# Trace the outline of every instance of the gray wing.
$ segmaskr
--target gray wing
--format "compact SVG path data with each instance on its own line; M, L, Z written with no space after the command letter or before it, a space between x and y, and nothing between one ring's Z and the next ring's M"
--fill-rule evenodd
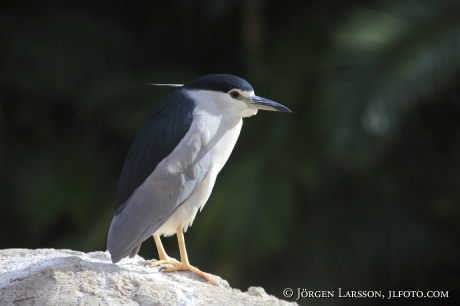
M200 134L192 131L183 140L170 155L160 162L151 175L138 187L127 201L122 211L114 217L109 231L107 247L112 257L114 264L127 256L143 242L147 239L165 223L178 208L206 178L212 166L209 154L206 154L205 149L202 145Z
M181 92L181 90L176 90L167 95L155 108L150 114L140 130L131 146L124 163L117 190L115 210L115 215L118 215L128 204L128 199L132 196L134 192L152 173L160 162L170 155L187 134L191 126L193 119L193 111L195 107L194 101Z

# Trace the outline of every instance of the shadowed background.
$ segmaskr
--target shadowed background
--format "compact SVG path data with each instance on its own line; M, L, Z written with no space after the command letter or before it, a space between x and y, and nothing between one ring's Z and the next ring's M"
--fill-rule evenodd
M98 1L2 1L0 14L0 248L66 248L83 251L105 250L106 238L113 212L117 183L127 151L148 113L172 89L144 86L148 83L185 83L209 73L231 73L248 79L258 95L280 102L294 112L290 114L263 112L246 120L232 156L218 178L210 199L185 236L191 264L228 280L231 286L246 290L249 285L263 286L269 293L281 297L285 287L313 290L389 290L449 290L449 299L401 299L395 300L317 299L299 300L300 305L446 305L460 301L459 237L460 223L460 2L443 0L423 1L253 1L207 0L183 1ZM148 259L158 257L152 238L145 242L139 254ZM169 256L179 257L176 237L163 239Z

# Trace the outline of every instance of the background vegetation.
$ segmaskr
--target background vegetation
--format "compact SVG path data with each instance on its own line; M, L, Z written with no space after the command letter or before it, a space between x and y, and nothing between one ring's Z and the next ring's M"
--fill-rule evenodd
M260 95L279 102L293 110L292 114L264 112L246 120L236 148L219 177L210 200L187 233L186 240L192 265L227 279L232 286L246 290L249 285L264 286L269 293L281 297L284 287L326 290L449 290L449 299L401 299L397 300L313 299L298 301L303 305L401 305L405 304L442 305L458 303L460 294L459 240L460 221L460 2L443 0L420 1L314 1L213 0L177 1L22 1L2 1L0 12L0 248L68 248L84 251L105 250L106 236L112 217L118 178L129 146L148 113L171 89L144 86L148 83L185 83L208 73L232 73L246 78ZM145 241L139 255L149 258L157 258L153 240ZM169 255L179 256L175 237L164 240Z

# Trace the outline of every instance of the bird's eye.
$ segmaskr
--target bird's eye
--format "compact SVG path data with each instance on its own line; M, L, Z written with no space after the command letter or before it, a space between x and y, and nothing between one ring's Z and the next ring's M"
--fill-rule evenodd
M230 94L231 97L235 99L239 98L240 97L240 93L236 91L231 91Z

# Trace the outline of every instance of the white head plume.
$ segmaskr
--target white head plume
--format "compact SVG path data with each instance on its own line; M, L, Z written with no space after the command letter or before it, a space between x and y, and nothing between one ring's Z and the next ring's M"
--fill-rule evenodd
M148 85L159 86L174 87L181 87L185 85L183 84L163 84L151 83L149 84L145 84Z

